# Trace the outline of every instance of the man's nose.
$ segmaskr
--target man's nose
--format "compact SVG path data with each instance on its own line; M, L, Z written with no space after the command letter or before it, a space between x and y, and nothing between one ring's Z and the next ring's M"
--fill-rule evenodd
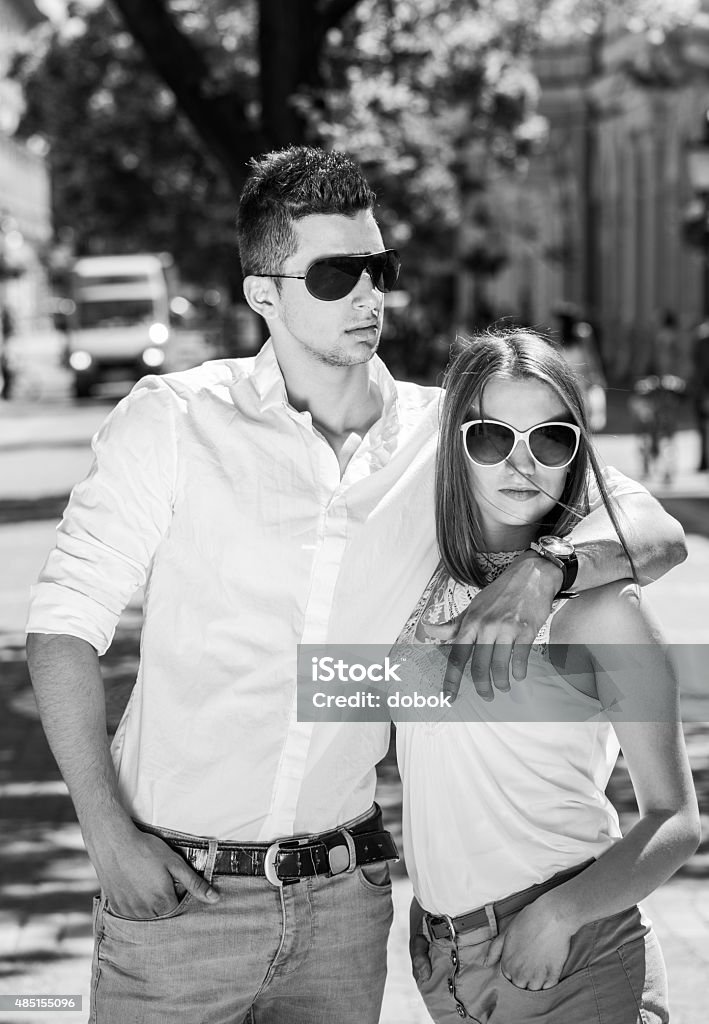
M373 279L369 271L365 268L362 272L352 293L356 304L372 304L379 306L382 299L382 293L375 287Z

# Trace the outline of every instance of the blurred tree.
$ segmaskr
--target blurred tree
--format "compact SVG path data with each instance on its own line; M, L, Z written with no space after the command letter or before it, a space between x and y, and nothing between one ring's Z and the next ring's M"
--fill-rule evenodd
M234 196L222 167L205 148L178 109L174 95L155 74L120 19L105 4L90 10L70 8L68 19L57 26L44 25L27 50L17 58L15 72L25 86L26 110L18 131L31 140L41 136L48 144L55 232L67 253L167 251L175 255L184 278L200 283L238 286L239 272L234 240Z
M399 244L418 243L418 257L427 252L439 261L451 256L480 276L493 275L506 263L507 219L514 215L495 188L495 181L525 168L528 152L546 142L546 122L537 114L538 84L533 71L533 52L542 37L594 37L606 31L620 31L624 24L656 41L695 13L698 0L474 0L361 0L348 19L330 34L323 74L325 93L300 94L299 102L310 115L312 130L330 145L356 152L387 206L381 211L390 236Z
M416 4L396 0L363 0L340 30L330 33L331 46L326 71L328 88L324 97L304 97L301 101L328 144L356 151L387 205L382 213L391 234L402 245L412 236L420 249L442 260L458 253L455 237L472 194L484 191L497 170L514 166L534 139L543 135L543 122L535 116L537 85L529 64L534 28L528 1L509 0L505 4L486 0L472 4L467 0L417 0ZM479 226L495 230L493 209L481 209ZM477 253L482 264L486 257L482 250ZM480 231L475 240L485 245Z
M249 157L265 149L304 141L347 148L359 157L383 199L379 212L387 237L401 247L406 245L443 262L461 261L479 273L492 273L504 263L504 208L494 202L488 184L498 169L516 167L530 145L543 136L543 124L535 115L536 87L529 56L539 32L595 32L609 10L608 0L213 0L113 0L114 8L94 1L91 5L70 4L65 22L43 28L16 65L28 102L20 132L49 142L56 226L63 237L73 230L77 251L167 249L174 253L185 276L200 281L238 280L233 233L234 196L242 183ZM692 0L617 0L611 9L651 22ZM466 238L458 231L462 222L472 225Z
M25 138L38 137L48 142L52 179L55 232L66 242L69 237L76 252L167 250L174 254L184 277L197 283L227 283L235 292L240 278L233 229L235 201L250 157L264 149L306 140L307 120L290 98L301 83L315 89L320 66L318 52L331 25L344 15L358 0L331 0L324 11L314 0L206 0L200 3L120 0L121 16L108 4L69 4L65 21L42 26L16 60L14 73L24 86L26 110L18 131Z
M204 3L182 0L113 0L134 38L140 43L156 72L173 91L180 107L210 151L218 157L234 185L241 186L246 159L259 151L307 141L307 123L297 104L299 91L321 88L322 53L329 30L338 25L361 0L208 0ZM252 78L247 89L240 67ZM258 81L257 102L252 85Z

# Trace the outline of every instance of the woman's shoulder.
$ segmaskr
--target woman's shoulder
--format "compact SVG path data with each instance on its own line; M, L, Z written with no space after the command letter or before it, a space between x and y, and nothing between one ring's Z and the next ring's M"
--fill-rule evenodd
M550 642L558 644L570 644L655 643L661 639L659 630L642 598L641 588L630 579L615 580L599 587L580 592L576 598L567 601L554 618Z

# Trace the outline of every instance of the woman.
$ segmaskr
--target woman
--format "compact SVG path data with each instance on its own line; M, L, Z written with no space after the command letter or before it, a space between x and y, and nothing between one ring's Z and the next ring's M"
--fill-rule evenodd
M457 721L400 722L397 732L398 761L404 785L404 844L416 896L412 909L412 959L419 988L435 1022L475 1019L483 1024L584 1024L588 1022L657 1024L668 1019L663 963L654 933L635 904L663 882L694 852L699 840L698 812L679 719L677 686L635 585L629 581L557 600L531 654L529 677L487 703L468 685ZM437 469L437 529L442 562L401 635L400 645L427 640L426 623L441 623L460 613L479 589L525 551L541 535L563 536L586 510L589 481L598 488L622 539L588 435L581 393L561 354L546 340L528 331L479 336L460 351L447 374ZM633 780L641 818L624 838L604 790L621 745ZM427 660L408 658L413 673Z

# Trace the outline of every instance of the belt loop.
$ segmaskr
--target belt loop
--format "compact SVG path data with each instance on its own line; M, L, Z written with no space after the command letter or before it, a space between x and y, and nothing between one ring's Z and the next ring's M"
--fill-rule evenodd
M488 921L488 923L492 933L491 938L495 938L498 934L498 923L495 915L494 904L490 903L485 905L484 908Z
M204 877L207 882L211 884L214 871L217 853L219 844L217 839L208 839L208 848L206 862L204 870Z
M349 858L349 863L345 873L352 873L356 870L357 864L357 855L354 840L352 835L346 828L341 829L341 833L346 842Z

